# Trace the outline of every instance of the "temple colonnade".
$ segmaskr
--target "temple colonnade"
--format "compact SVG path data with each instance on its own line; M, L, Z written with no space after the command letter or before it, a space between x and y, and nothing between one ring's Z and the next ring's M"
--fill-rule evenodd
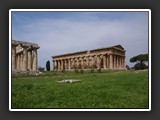
M29 71L36 71L38 66L38 56L37 51L39 48L39 46L37 44L33 43L31 43L19 41L12 40L12 70L16 70Z
M125 50L119 45L117 46L115 46L107 48L99 49L88 51L79 52L75 53L68 54L55 56L52 57L53 63L53 70L58 71L66 70L79 69L94 69L92 68L101 69L125 69Z

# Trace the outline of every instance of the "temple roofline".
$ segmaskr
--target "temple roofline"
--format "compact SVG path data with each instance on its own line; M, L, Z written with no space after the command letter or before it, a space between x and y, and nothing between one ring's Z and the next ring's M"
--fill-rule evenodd
M102 50L106 50L112 48L122 51L126 52L125 51L124 48L120 45L119 44L117 45L106 47L98 48L90 50L87 50L76 52L64 54L52 56L52 58L60 57L65 56L77 54L82 53L92 52ZM120 46L122 48L124 49L117 48L117 46Z
M41 48L37 45L39 44L28 42L16 40L12 40L12 44L14 45L18 45L16 46L20 45L27 46L27 47L32 46L35 48Z

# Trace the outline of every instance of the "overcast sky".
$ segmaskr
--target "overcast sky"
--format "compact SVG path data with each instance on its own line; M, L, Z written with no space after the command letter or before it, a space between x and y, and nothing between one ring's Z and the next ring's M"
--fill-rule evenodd
M30 42L37 43L41 47L38 50L38 66L45 67L47 60L50 60L52 66L51 56L80 51L87 50L104 47L117 45L118 44L122 45L126 51L126 64L130 66L130 67L134 65L129 62L129 59L134 56L140 54L148 53L148 12L12 12L12 39L17 40Z

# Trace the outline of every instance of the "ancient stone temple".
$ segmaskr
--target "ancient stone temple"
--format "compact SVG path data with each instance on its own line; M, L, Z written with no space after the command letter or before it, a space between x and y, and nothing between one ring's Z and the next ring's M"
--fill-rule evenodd
M37 51L40 47L39 48L38 44L26 42L20 41L12 40L12 71L36 71L37 69L38 59L38 55Z
M58 71L66 70L83 69L123 69L121 70L125 69L125 52L124 48L120 45L116 45L114 46L108 47L95 49L91 50L78 52L66 54L54 56L52 56L53 64L53 70Z

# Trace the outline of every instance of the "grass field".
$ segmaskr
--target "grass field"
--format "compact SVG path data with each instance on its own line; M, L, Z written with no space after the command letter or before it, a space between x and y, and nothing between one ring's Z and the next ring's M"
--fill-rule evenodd
M36 76L20 75L12 77L12 93L11 103L12 109L17 108L15 109L30 108L87 108L143 108L148 108L149 104L148 97L148 71L134 72L136 71L103 71L100 73L92 73L88 72L80 73L70 72L60 73L46 72L39 76L35 77ZM66 79L72 79L81 80L80 82L72 83L58 83L55 81L64 80Z

